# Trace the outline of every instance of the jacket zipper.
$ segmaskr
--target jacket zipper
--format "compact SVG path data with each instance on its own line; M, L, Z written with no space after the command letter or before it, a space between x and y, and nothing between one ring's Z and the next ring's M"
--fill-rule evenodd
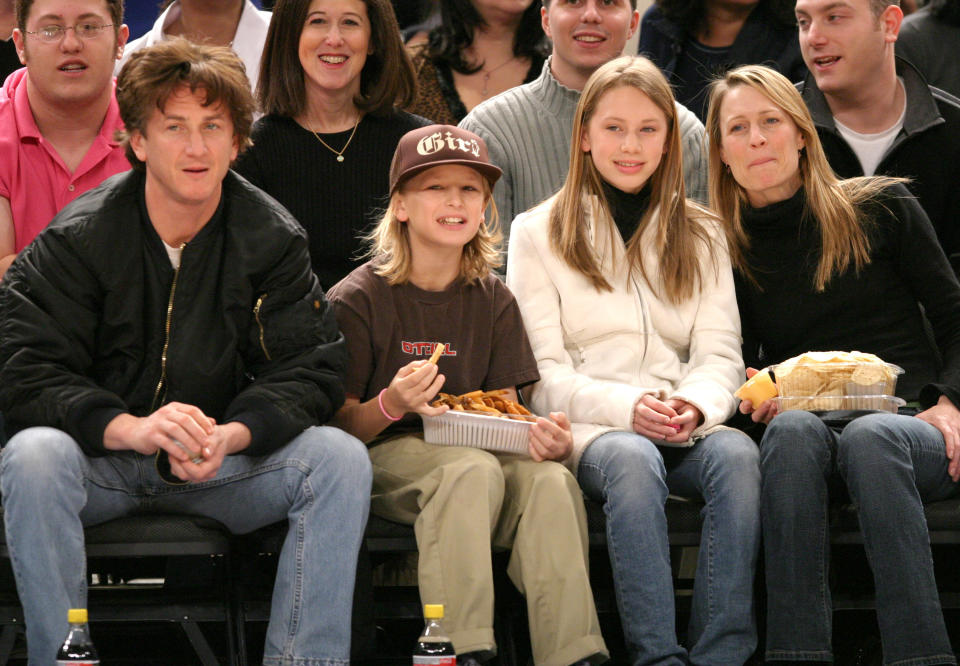
M262 321L261 320L260 313L262 305L268 294L265 293L259 297L254 307L254 315L259 328L259 340L261 348L267 360L272 360L265 343L265 333Z
M639 358L638 376L642 375L644 362L647 354L650 340L650 334L648 328L649 317L645 305L640 286L634 276L631 280L639 305L640 328L643 336L643 346L641 354Z
M175 270L168 301L165 324L165 335L163 348L161 358L161 376L156 388L151 408L151 413L158 408L158 399L160 398L166 382L166 374L167 358L170 339L170 333L175 292L177 285L180 267L178 266ZM185 244L180 247L181 251L185 246Z

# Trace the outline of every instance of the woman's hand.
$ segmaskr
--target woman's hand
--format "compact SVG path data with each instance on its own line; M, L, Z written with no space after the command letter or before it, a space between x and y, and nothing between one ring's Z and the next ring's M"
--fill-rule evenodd
M672 420L679 415L673 407L649 394L645 394L636 404L634 409L633 426L634 431L652 440L662 440L667 441L669 437L676 435L679 429L679 425L675 425Z
M948 472L954 482L960 481L960 411L945 395L941 395L937 404L915 416L940 430L944 438L946 455L949 461Z
M699 426L703 421L703 416L701 411L695 406L685 401L675 398L671 398L664 402L676 412L677 416L671 419L671 425L676 429L676 433L665 438L665 441L673 443L681 443L689 440L695 428Z
M750 400L741 400L739 407L739 411L744 414L748 414L754 422L767 424L778 414L779 410L778 404L775 397L765 401L755 408ZM750 379L760 371L753 368L746 368L746 377Z
M419 359L400 368L382 397L383 406L391 417L401 418L409 412L433 416L444 413L449 407L431 407L429 403L436 395L444 383L446 376L439 374L437 365Z
M550 412L551 421L540 416L530 428L529 453L532 459L538 462L548 460L562 461L568 457L572 451L573 441L569 421L564 412Z

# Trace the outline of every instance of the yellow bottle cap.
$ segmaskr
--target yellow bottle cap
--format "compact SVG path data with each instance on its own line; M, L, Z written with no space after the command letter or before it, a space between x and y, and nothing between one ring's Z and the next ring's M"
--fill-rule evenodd
M88 613L87 609L68 609L68 622L71 624L82 624L88 622Z
M444 608L443 604L424 604L424 617L427 619L442 619L444 616Z

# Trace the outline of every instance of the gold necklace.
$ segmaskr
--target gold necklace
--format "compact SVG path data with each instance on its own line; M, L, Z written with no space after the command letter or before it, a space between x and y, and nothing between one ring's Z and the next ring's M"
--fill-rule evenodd
M355 134L361 118L359 114L357 119L349 137L341 150L337 151L324 141L315 130L310 130L321 144L336 155L336 161L341 164L344 160L343 154L351 142Z
M488 85L492 74L518 59L516 56L512 56L511 58L491 70L481 69L481 73L483 74L483 87L481 91L482 98L487 98L489 94Z

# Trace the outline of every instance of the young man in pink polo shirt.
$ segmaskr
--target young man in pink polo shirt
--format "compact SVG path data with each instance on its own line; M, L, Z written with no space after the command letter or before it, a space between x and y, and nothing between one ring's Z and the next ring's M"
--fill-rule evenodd
M16 256L63 206L112 175L131 168L114 134L122 125L114 95L113 66L121 56L129 31L122 22L123 0L16 0L17 27L12 34L20 60L26 67L11 74L0 89L0 278Z

